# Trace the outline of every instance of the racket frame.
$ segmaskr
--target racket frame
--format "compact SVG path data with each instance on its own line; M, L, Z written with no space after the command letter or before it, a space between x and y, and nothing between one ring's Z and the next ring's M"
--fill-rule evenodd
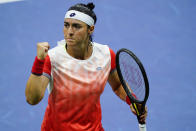
M129 50L125 48L123 48L119 50L118 51L116 55L116 66L118 75L121 83L124 89L132 104L134 109L136 110L138 120L139 122L139 116L140 116L142 112L144 112L146 102L148 98L149 94L149 85L147 76L144 68L141 62L134 53ZM145 93L144 100L142 101L140 101L136 99L135 98L131 93L122 75L119 62L119 56L121 52L125 52L131 56L129 57L132 57L135 61L139 67L142 73L144 79L145 87ZM138 111L138 109L136 105L137 104L141 104L142 106L140 111ZM140 123L143 124L145 123Z

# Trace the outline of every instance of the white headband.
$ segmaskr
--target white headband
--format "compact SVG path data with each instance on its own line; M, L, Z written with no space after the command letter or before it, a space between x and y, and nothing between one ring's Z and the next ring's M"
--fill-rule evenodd
M90 16L84 13L74 10L70 10L66 12L65 17L66 18L70 18L79 20L89 25L89 26L93 26L94 24L94 19Z

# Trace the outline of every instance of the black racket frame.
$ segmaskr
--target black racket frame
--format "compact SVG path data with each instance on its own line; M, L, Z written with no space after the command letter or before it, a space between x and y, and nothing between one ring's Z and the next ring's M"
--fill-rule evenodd
M141 110L141 112L143 112L145 107L145 105L149 95L149 84L147 76L144 68L141 62L137 56L132 52L129 50L125 48L121 48L123 49L118 50L116 54L116 67L118 75L122 85L123 85L123 87L126 93L130 99L131 103L137 103L142 105ZM121 71L119 61L119 57L120 53L123 53L121 52L125 52L131 56L135 61L138 65L142 73L144 79L145 87L145 96L143 101L140 101L134 98L134 96L132 96L130 91L129 90L123 77Z

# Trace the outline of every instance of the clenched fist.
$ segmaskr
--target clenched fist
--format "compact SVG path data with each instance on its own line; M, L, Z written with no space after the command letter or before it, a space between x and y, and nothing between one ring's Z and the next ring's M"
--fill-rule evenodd
M41 42L37 44L37 58L41 60L45 59L46 55L47 57L48 51L50 47L48 42Z

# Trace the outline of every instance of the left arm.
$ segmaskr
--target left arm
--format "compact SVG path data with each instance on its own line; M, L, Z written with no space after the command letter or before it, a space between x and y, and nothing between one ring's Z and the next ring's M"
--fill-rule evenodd
M112 89L115 93L121 100L126 101L126 95L127 97L126 93L123 88L118 76L117 71L118 70L115 70L111 73L110 74L108 80L109 83Z
M126 102L126 96L127 96L126 92L125 92L123 87L119 79L116 68L112 73L110 73L108 80L109 83L112 89L119 98ZM140 117L141 121L144 121L145 122L147 115L147 108L145 108L144 115L143 113ZM131 103L130 107L132 112L136 115L136 112L133 107Z

